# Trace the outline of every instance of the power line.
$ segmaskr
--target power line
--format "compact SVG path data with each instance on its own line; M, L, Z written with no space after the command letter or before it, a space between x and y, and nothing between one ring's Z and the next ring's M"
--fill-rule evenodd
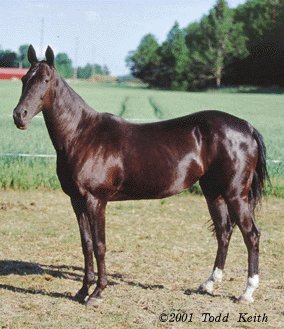
M79 39L80 38L76 37L75 48L75 56L74 71L74 80L78 79L77 78L78 62L78 53L79 43Z
M44 57L43 52L44 36L44 18L42 18L41 26L41 30L40 43L40 57L42 58Z

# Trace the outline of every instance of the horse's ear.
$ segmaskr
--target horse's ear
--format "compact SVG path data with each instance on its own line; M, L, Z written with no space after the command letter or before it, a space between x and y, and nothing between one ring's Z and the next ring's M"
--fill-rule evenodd
M31 44L28 49L28 62L29 60L30 64L34 64L34 63L38 62L38 61L34 47Z
M50 46L48 46L45 54L47 62L50 65L54 65L54 55L53 51Z

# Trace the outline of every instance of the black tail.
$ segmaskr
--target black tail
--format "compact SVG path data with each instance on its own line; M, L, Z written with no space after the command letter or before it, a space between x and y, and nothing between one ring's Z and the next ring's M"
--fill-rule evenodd
M249 195L249 202L253 210L254 211L257 204L261 202L261 198L264 192L264 181L266 180L271 184L268 173L266 163L266 149L265 144L264 144L262 135L254 128L253 132L253 136L255 139L258 145L258 159L254 174L252 183Z

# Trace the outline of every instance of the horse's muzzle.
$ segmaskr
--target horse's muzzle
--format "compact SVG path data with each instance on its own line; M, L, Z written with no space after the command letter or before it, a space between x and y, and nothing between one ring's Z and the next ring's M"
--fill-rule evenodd
M14 109L13 116L14 122L17 127L18 128L23 130L27 128L29 123L27 116L28 113L26 109L21 107L17 107Z

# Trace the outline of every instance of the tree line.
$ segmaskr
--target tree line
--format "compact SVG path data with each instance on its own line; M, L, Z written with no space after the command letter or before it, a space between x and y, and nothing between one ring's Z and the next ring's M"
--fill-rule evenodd
M283 86L284 62L284 0L250 0L234 9L229 8L226 0L217 0L215 6L210 10L208 15L204 15L199 22L190 23L186 28L181 29L176 21L165 41L160 45L153 34L148 34L143 37L137 49L128 53L126 62L133 75L154 87L176 90L196 90L214 86L250 84L259 85L268 85L275 84Z
M0 48L0 67L28 68L30 67L30 63L28 62L27 53L29 45L21 45L19 48L18 53L8 50L4 50ZM62 78L72 78L74 75L74 69L72 65L72 61L66 53L58 53L55 58L54 62L57 70ZM92 64L87 63L84 67L77 67L77 78L82 79L87 79L91 77L96 73L97 74L109 75L110 71L106 65L102 67L97 64Z

